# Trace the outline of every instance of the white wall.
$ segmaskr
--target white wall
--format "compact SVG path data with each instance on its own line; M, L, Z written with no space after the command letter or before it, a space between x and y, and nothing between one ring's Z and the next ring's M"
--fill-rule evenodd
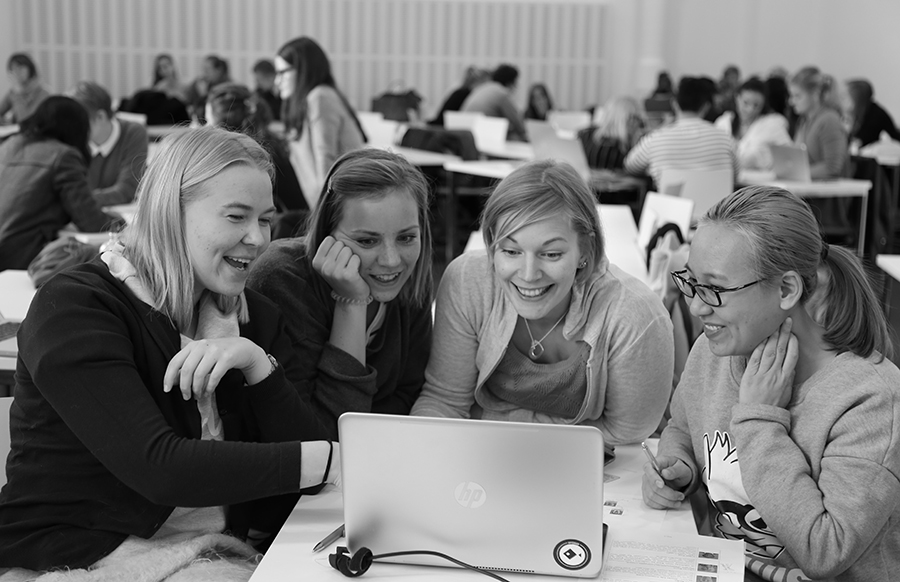
M855 76L867 77L876 88L876 98L900 118L900 33L900 0L252 0L0 0L0 60L17 50L31 51L50 89L60 90L90 75L121 97L149 83L152 55L164 50L174 54L184 79L196 76L202 56L215 51L230 59L235 79L249 84L252 61L271 55L283 41L303 33L317 38L331 55L339 82L357 107L368 108L370 98L400 78L424 94L429 112L456 86L466 65L491 66L508 59L523 70L517 100L524 105L524 88L533 81L547 81L560 107L581 108L619 94L643 95L653 87L657 70L667 68L675 78L684 74L703 74L717 78L726 64L735 63L745 75L765 72L777 64L791 71L813 63L840 80ZM9 88L6 76L0 74L0 92Z

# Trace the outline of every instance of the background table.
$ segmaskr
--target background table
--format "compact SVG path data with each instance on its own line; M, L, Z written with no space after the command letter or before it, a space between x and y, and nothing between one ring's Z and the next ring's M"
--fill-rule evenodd
M36 291L26 270L5 270L0 273L0 311L6 319L21 321L25 316ZM0 396L4 396L6 392L14 384L13 377L17 357L0 355ZM2 342L4 349L10 347L17 349L15 337Z
M862 201L860 215L858 237L858 254L862 257L864 250L869 191L872 187L872 182L868 180L842 179L805 182L778 180L774 178L774 174L770 172L742 171L737 182L742 185L763 185L783 188L802 198L828 198L859 197Z
M319 553L312 553L313 546L343 522L340 492L329 485L321 494L301 498L252 578L250 582L295 582L299 580L345 580L344 576L328 564L328 557L337 545L346 545L346 540L342 539ZM604 498L606 502L615 501L622 514L609 514L613 507L606 507L603 521L609 525L608 539L612 540L626 531L644 531L647 527L675 534L696 535L696 527L688 502L677 510L661 511L646 508L641 499L641 478L645 459L638 445L629 445L616 448L617 459L605 468L608 475L619 478L604 485ZM365 576L368 579L402 579L412 582L422 580L433 582L488 580L483 576L459 569L383 563L376 562ZM507 579L533 582L573 580L569 578L501 573ZM647 442L655 451L656 441L652 440Z

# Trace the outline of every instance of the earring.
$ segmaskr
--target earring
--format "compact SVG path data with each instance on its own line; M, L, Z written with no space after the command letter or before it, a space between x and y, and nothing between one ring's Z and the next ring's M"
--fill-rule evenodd
M579 269L584 268L587 266L587 261L585 258L578 266Z

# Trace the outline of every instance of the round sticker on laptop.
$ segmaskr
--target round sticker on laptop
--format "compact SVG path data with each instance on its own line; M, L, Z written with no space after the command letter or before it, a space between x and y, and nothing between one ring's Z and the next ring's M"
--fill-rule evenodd
M591 561L591 553L588 547L582 541L571 539L567 539L557 544L554 550L554 557L557 563L562 567L568 570L578 570L584 568Z

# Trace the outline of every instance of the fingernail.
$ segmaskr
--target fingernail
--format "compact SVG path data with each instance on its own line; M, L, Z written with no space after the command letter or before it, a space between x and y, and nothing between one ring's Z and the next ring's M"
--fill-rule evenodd
M170 392L171 388L172 387L167 384L164 384L163 387L164 393L166 393Z
M664 484L661 480L657 480L656 484L657 488L661 488L665 485Z

